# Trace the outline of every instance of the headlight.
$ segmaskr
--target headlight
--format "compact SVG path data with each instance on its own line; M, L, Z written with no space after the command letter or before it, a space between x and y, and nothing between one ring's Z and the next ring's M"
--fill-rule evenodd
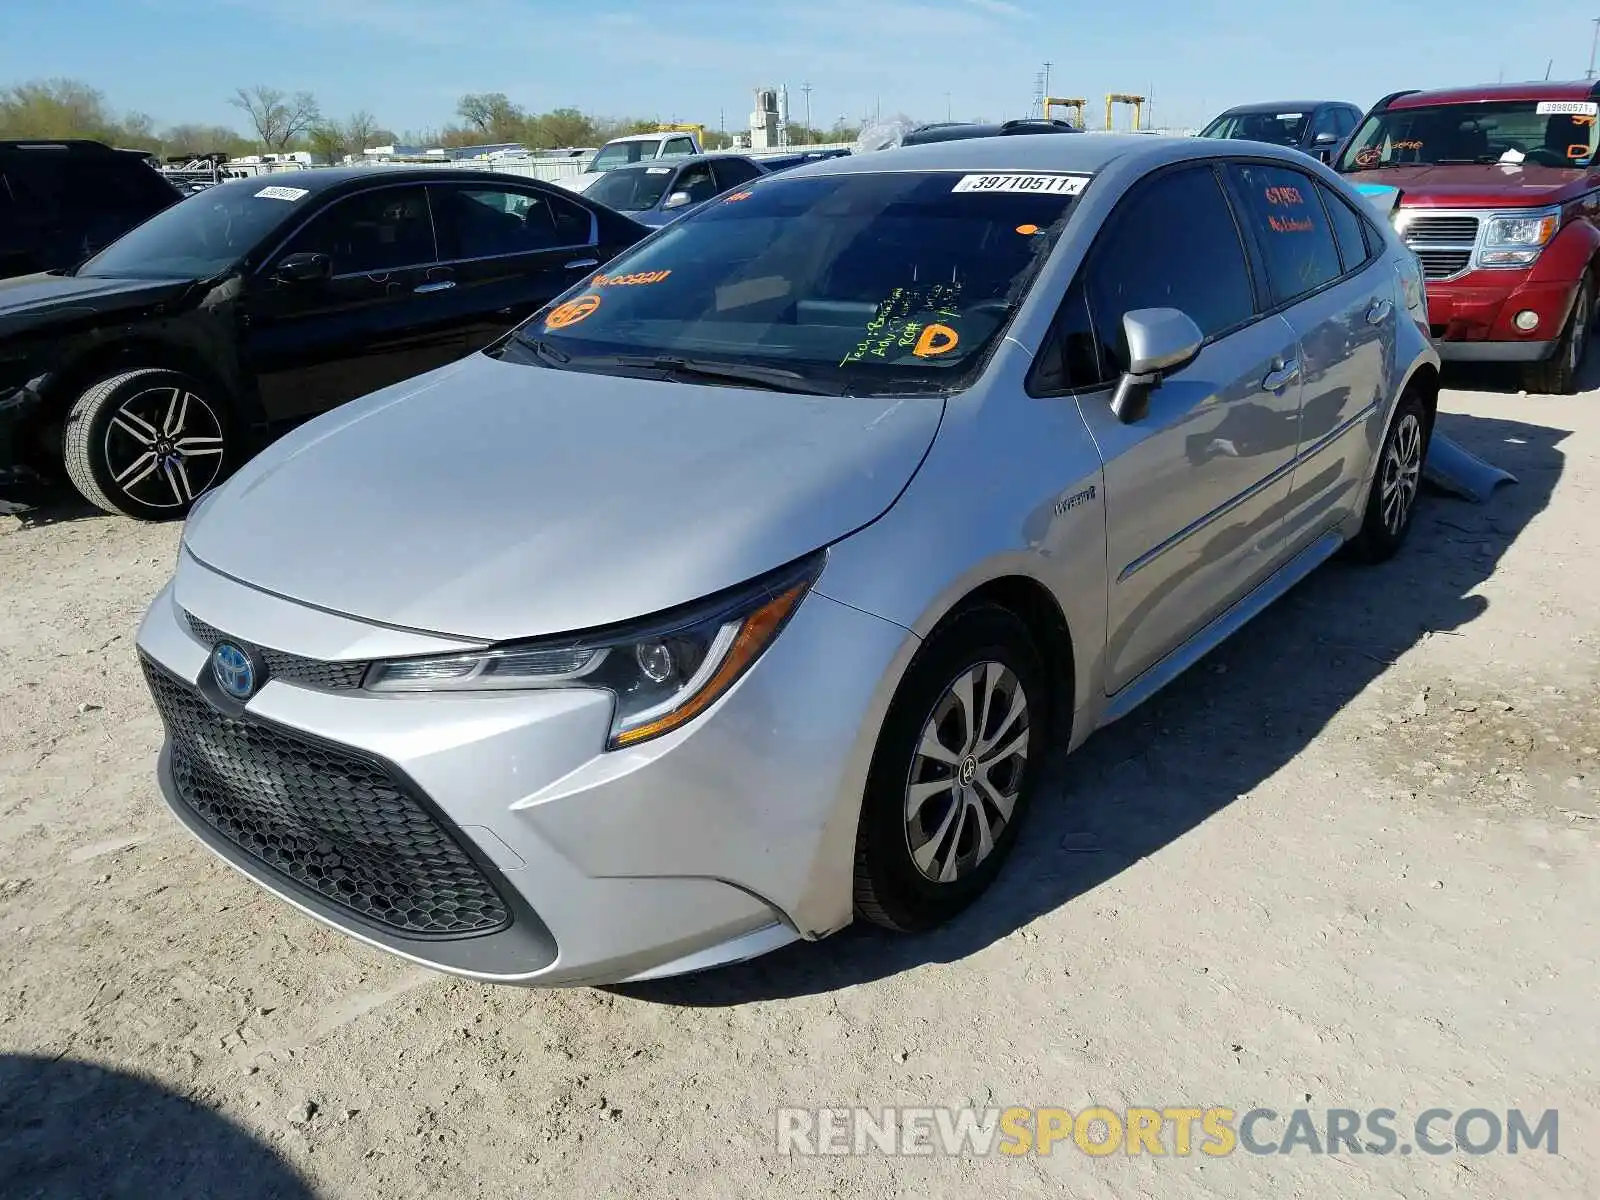
M1489 267L1510 267L1527 265L1537 258L1541 249L1552 239L1560 225L1561 209L1557 207L1518 213L1492 216L1487 220L1478 265Z
M777 636L819 574L825 557L819 553L734 591L635 625L459 655L375 662L368 672L363 686L374 692L469 692L507 690L590 688L608 690L616 697L607 750L630 746L672 731L705 710L741 677Z

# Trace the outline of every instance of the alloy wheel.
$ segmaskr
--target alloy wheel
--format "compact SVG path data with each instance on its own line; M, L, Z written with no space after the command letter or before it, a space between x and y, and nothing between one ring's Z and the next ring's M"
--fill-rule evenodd
M1382 512L1385 527L1390 535L1398 536L1404 527L1417 492L1421 473L1423 440L1420 420L1415 413L1404 413L1395 429L1384 457L1381 494Z
M105 432L104 459L111 483L140 505L158 509L184 508L215 482L222 468L225 448L221 424L214 410L203 399L181 387L158 387L136 393L115 410Z
M908 777L904 805L906 841L913 863L925 879L948 884L968 874L988 857L1013 815L1026 765L1031 731L1029 700L1016 674L1002 663L987 661L968 668L947 687L925 722Z

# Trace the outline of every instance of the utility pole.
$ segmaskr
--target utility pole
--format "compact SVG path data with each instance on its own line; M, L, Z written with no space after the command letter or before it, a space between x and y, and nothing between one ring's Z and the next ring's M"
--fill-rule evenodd
M805 108L806 141L810 143L812 126L811 99L812 86L808 81L803 83L801 90L804 96Z
M1051 95L1050 90L1050 74L1053 63L1047 60L1043 63L1043 88L1044 96L1048 98Z
M952 121L952 94L948 90L945 94L947 105L947 122Z
M1591 23L1595 26L1595 31L1591 45L1591 53L1586 78L1593 79L1595 75L1596 47L1600 45L1600 18L1594 18Z

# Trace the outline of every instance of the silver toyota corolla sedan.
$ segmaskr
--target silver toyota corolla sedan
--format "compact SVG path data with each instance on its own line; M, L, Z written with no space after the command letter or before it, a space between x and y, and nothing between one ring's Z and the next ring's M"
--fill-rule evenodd
M137 643L167 733L159 784L177 817L225 860L296 907L370 944L449 972L501 983L570 984L656 977L742 959L864 919L915 931L949 919L993 882L1018 837L1045 759L1133 709L1342 547L1369 561L1392 555L1407 533L1434 416L1438 380L1417 260L1336 175L1299 153L1246 143L1099 137L979 139L843 158L756 181L661 231L578 284L492 350L349 404L288 435L200 503L185 529L174 581L153 601Z

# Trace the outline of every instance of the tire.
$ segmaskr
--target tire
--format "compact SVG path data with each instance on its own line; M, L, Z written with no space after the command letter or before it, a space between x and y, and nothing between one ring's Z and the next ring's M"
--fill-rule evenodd
M1378 563L1391 558L1400 548L1412 524L1431 432L1426 410L1419 395L1409 389L1400 399L1381 448L1369 493L1361 529L1349 546L1353 557L1366 563Z
M1010 853L1038 785L1050 724L1053 690L1039 650L1021 621L1008 610L985 605L958 615L925 643L911 663L884 720L865 789L856 850L854 904L859 917L892 930L908 933L933 928L959 913L990 885ZM981 703L983 722L976 750L965 714ZM940 742L938 756L921 754L925 731ZM973 707L962 706L962 681L971 682ZM985 830L991 848L983 852ZM1020 697L1021 712L1011 709Z
M83 393L70 409L64 428L62 450L65 468L75 487L88 502L108 512L146 520L178 519L186 515L196 498L231 472L239 453L229 407L191 376L161 368L126 371L99 381Z
M1594 291L1592 276L1585 271L1575 295L1571 314L1551 356L1543 361L1526 366L1524 374L1524 387L1529 393L1569 395L1577 391L1579 372L1587 352L1594 323Z

